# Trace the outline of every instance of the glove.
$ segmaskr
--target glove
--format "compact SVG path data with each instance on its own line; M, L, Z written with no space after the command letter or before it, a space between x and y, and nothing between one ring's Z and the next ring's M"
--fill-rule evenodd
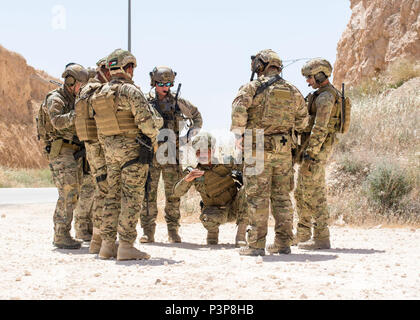
M317 160L313 157L312 153L308 153L306 150L303 155L303 159L313 161L315 162Z

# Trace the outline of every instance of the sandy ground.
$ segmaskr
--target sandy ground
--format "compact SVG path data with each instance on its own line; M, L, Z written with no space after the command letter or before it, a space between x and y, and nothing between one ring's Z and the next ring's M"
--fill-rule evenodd
M420 230L411 228L377 228L366 229L335 226L331 228L333 249L313 252L292 248L292 254L260 257L241 257L232 244L235 234L235 225L229 224L221 227L219 246L205 246L205 229L198 223L186 223L182 225L180 233L184 242L180 244L168 244L165 224L158 224L155 244L140 246L153 256L151 260L123 262L99 260L97 256L88 254L88 243L84 244L81 250L59 250L52 247L52 218L54 203L46 204L0 205L0 299L253 299L420 299ZM268 240L273 241L273 231L270 226Z

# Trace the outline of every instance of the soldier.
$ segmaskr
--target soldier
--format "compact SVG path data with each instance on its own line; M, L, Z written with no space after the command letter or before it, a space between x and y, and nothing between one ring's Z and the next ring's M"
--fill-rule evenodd
M299 170L298 181L295 195L298 215L299 219L295 243L304 242L298 246L304 249L326 249L330 248L328 221L329 216L327 208L326 198L325 169L326 162L337 142L336 134L340 129L340 92L330 84L328 78L332 72L332 66L327 60L318 58L310 61L303 66L302 75L306 77L308 85L317 90L307 97L310 122L302 135L303 161ZM312 219L314 220L312 241L311 236Z
M256 129L264 129L264 145L259 147L264 149L264 158L257 157L257 161L263 161L263 168L262 173L255 175L247 175L247 168L251 168L245 158L244 171L244 186L248 204L247 204L250 228L248 232L248 246L240 250L240 255L265 255L265 249L270 199L272 213L275 220L275 243L267 248L269 252L286 254L290 253L290 245L293 238L292 227L293 213L289 193L293 190L292 143L291 131L293 128L299 132L307 126L308 116L305 102L299 90L280 77L282 62L277 54L269 49L258 52L257 56L252 56L251 70L258 75L258 79L254 80L241 87L232 105L232 123L231 128L235 133L237 146L242 144L244 129L252 129L254 142L256 134Z
M144 234L139 241L143 243L154 242L154 238L156 223L155 223L158 212L157 207L157 193L160 174L162 173L165 191L166 200L165 209L165 218L168 230L168 240L172 243L182 241L178 233L180 216L179 205L180 207L180 198L173 195L173 188L176 182L181 178L182 174L179 164L178 150L179 142L184 143L198 132L202 126L202 120L201 115L197 108L188 101L173 94L170 89L174 84L176 73L169 67L160 66L153 69L150 74L151 80L151 87L155 89L146 96L148 100L160 114L164 120L164 125L162 129L171 129L175 136L174 139L164 139L159 137L159 146L165 143L177 145L172 147L168 146L168 150L174 150L176 163L172 163L160 164L155 155L153 163L150 169L150 175L148 185L150 191L144 205L140 217L141 225ZM182 130L185 122L190 122L189 130L186 136L178 139L178 135ZM161 135L165 135L165 131L161 131Z
M235 242L237 247L246 245L245 235L247 226L246 207L245 195L243 191L241 177L242 177L239 166L228 164L217 164L217 160L213 159L214 150L216 141L214 137L206 133L201 133L194 138L192 144L196 152L198 162L198 166L194 169L190 167L184 171L184 178L177 182L174 188L174 196L179 197L183 196L193 184L196 190L200 193L202 200L200 203L201 209L200 219L207 231L207 245L218 245L219 226L227 222L236 221L238 227Z
M73 239L70 235L71 225L73 217L73 212L76 206L81 182L81 163L80 158L76 160L74 154L81 149L80 141L77 139L75 127L75 113L74 106L75 98L79 91L83 83L87 82L88 78L88 72L80 65L72 63L67 65L62 77L64 79L64 86L48 93L41 110L44 114L45 122L48 126L48 145L47 150L54 182L57 187L59 196L53 218L54 222L54 246L66 249L79 249L82 243Z
M101 224L103 207L107 191L106 175L106 165L104 153L98 138L97 130L92 107L91 107L89 98L92 97L93 93L110 80L110 74L106 64L106 57L97 62L97 67L95 74L83 88L79 95L75 105L76 113L76 118L75 125L79 139L84 142L86 150L86 157L88 161L91 173L83 178L87 181L82 187L82 194L84 186L86 190L84 198L81 194L77 209L84 210L90 210L92 214L93 231L92 238L89 249L89 253L94 254L99 253L101 243L100 228ZM82 204L85 204L84 208Z
M151 258L148 254L137 249L133 245L137 236L136 227L143 200L148 169L153 156L153 147L160 128L163 124L163 120L149 104L139 88L135 86L132 80L134 69L137 65L136 58L128 51L117 49L107 57L107 63L111 76L111 81L103 85L99 90L95 91L91 99L92 107L95 113L95 118L97 129L102 138L106 162L108 191L106 196L101 226L101 237L102 241L99 256L103 259L117 258L117 260L134 260ZM119 243L118 250L116 245L117 231L119 235Z

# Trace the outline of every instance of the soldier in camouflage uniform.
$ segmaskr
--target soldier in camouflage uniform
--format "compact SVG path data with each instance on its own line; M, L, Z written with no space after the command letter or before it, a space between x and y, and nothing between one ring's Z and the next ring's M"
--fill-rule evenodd
M83 88L80 93L75 105L76 113L76 118L75 125L79 139L84 142L86 150L86 157L88 161L90 170L90 174L83 177L87 182L82 187L81 193L83 194L83 188L88 189L84 197L79 198L78 208L82 210L90 210L92 213L93 231L92 238L89 249L89 253L95 254L99 253L101 242L100 230L104 203L107 191L106 172L106 165L104 153L98 138L97 130L93 112L89 99L102 85L110 80L110 74L106 64L106 57L97 62L97 67L95 74ZM81 200L86 198L86 202Z
M95 120L98 132L102 135L107 171L108 192L106 196L101 226L101 236L102 240L99 257L103 259L117 258L117 260L134 260L151 258L148 254L137 249L133 245L137 236L136 227L145 191L145 185L150 162L153 156L153 150L156 145L156 138L164 121L149 104L140 89L132 81L134 69L137 65L136 58L128 51L117 49L107 57L107 63L111 76L111 81L105 84L91 96L91 104L95 114ZM116 245L117 231L119 236L119 246Z
M184 172L184 177L174 186L174 196L181 197L194 185L196 190L200 193L202 200L200 204L202 208L200 219L207 231L207 244L212 245L218 244L219 225L228 222L236 221L238 227L235 242L236 246L245 246L246 242L245 235L248 222L246 214L246 203L244 190L242 187L239 171L241 166L230 164L217 164L217 159L213 160L214 149L216 141L210 134L201 133L193 139L192 145L196 152L198 163L196 168L187 168Z
M57 187L59 196L53 218L54 222L54 245L59 248L70 249L77 249L81 247L81 242L73 239L70 235L71 225L73 217L73 212L76 206L81 182L81 161L75 159L74 154L81 149L81 145L76 136L75 124L75 113L74 106L75 98L79 91L83 83L87 82L88 78L88 71L81 66L77 64L72 63L67 65L62 77L65 79L64 86L53 91L48 94L42 108L52 126L49 135L49 158L53 179Z
M295 194L298 215L299 219L295 244L302 242L298 247L305 249L326 249L330 248L328 221L329 216L327 208L326 197L325 172L326 162L330 155L337 140L335 133L340 129L340 92L331 85L328 79L332 71L331 63L323 59L317 58L306 63L302 69L302 73L307 79L308 84L317 90L307 97L310 121L302 137L302 145L307 146L303 155L303 161L299 169L298 182ZM313 229L313 239L311 240L312 219L314 220Z
M179 142L185 143L187 139L191 138L199 131L202 126L202 120L201 115L197 108L186 99L180 98L175 99L175 95L169 89L174 86L176 72L167 67L161 66L156 68L150 73L151 81L151 87L155 89L146 96L148 100L160 114L164 120L164 125L162 129L170 129L175 135L176 142L171 139L167 139L163 140L160 136L164 136L166 130L162 131L158 139L160 147L165 143L170 144L177 144L172 148L168 147L168 150L175 150L176 163L172 163L160 164L155 155L150 171L148 199L145 199L140 217L141 225L144 234L139 241L143 243L154 242L154 238L156 223L155 223L158 212L157 207L157 195L159 179L161 174L163 179L166 199L165 210L165 218L168 230L168 238L169 242L182 242L178 233L180 216L179 205L180 207L180 198L173 195L173 188L176 182L181 178L182 174L179 164L178 152ZM186 121L191 121L187 137L181 137L178 141L178 135L181 132Z
M251 70L258 75L258 79L254 80L241 87L232 105L232 123L231 128L235 133L238 146L242 142L244 129L252 129L254 142L256 134L255 129L264 129L264 145L257 147L264 148L264 157L255 159L264 163L262 173L255 175L247 175L247 168L251 168L245 158L244 171L244 186L248 204L247 204L250 228L248 232L248 246L240 250L240 255L264 255L267 231L270 199L272 212L275 222L275 243L267 248L270 253L290 253L290 245L293 238L292 228L293 212L289 193L293 188L292 145L291 130L300 132L306 127L308 120L308 115L304 99L298 89L280 77L282 62L276 53L271 50L264 50L252 57Z

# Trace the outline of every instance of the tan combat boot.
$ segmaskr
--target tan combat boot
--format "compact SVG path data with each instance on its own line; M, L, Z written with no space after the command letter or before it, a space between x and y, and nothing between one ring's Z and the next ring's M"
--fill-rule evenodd
M105 259L116 258L117 256L117 252L118 248L115 241L109 241L103 240L101 244L101 247L99 253L99 258L101 259Z
M267 251L271 254L290 254L291 252L290 246L286 245L283 245L277 242L274 242L274 244L272 244L267 247Z
M102 239L100 234L100 230L96 228L93 228L93 232L92 237L89 248L89 253L92 254L99 254L101 247Z
M92 235L89 231L84 229L82 230L80 230L80 229L76 231L76 233L75 237L78 239L80 239L87 242L91 241Z
M131 243L124 241L120 241L117 254L117 260L121 261L124 260L135 260L150 259L150 255L135 248Z
M240 255L253 256L265 256L265 249L263 248L255 248L247 246L242 248L241 248L239 252Z
M298 247L299 249L310 250L315 250L330 249L331 247L329 238L325 238L323 239L313 239L303 243L299 244Z
M65 232L64 234L54 235L54 238L53 245L58 248L63 249L80 249L82 244L82 242L74 239L71 237L69 232Z
M218 229L216 230L211 230L213 231L208 230L207 237L207 245L217 245L218 243L218 237L219 231Z
M171 243L181 243L181 239L178 233L178 230L176 229L168 229L168 241Z
M243 223L239 223L241 224L238 224L238 227L235 239L235 246L238 247L245 247L247 244L246 238L246 234L247 224Z
M143 230L143 236L139 239L140 243L152 243L156 240L154 239L155 229L156 225L152 225L154 226L146 227Z

